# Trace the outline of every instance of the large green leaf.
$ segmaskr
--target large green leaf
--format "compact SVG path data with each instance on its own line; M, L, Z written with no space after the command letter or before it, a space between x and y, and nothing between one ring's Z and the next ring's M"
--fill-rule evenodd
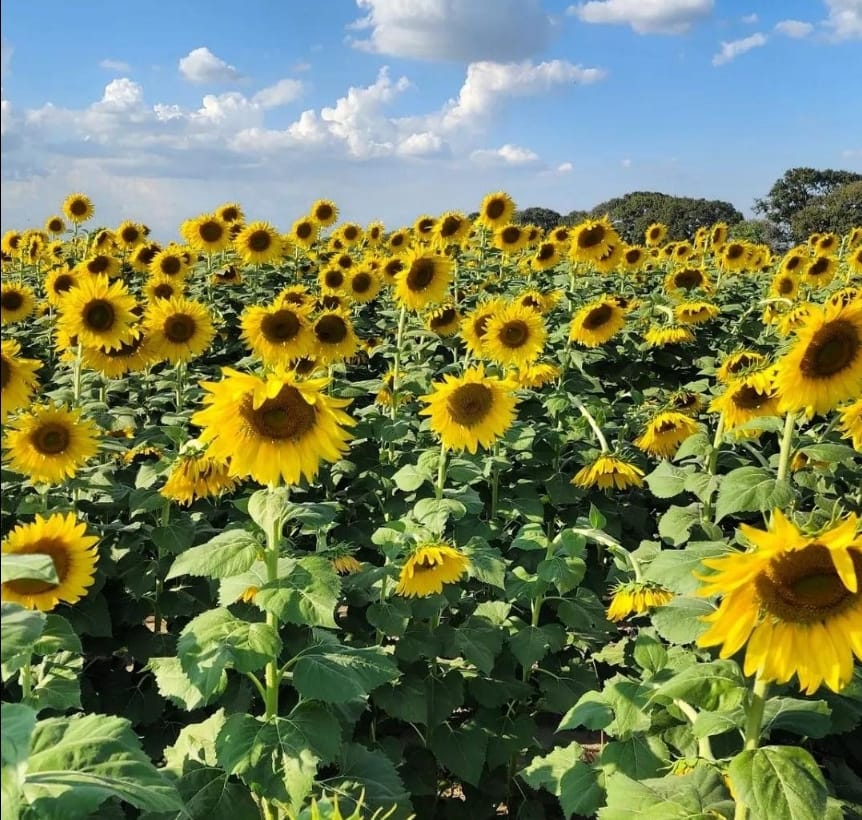
M666 549L658 553L650 563L645 574L646 580L657 582L677 594L689 594L695 592L701 585L694 573L703 573L705 569L701 562L706 558L714 558L729 551L727 545L722 542L691 542L683 549Z
M470 615L456 630L454 640L455 646L465 658L486 674L490 674L497 656L501 651L505 635L502 628L493 624L485 618Z
M261 545L254 535L244 530L237 529L222 532L206 543L189 549L178 556L172 565L166 577L166 581L182 575L199 576L213 578L223 578L241 574L251 567L261 549Z
M580 744L573 742L569 746L556 748L547 755L534 757L530 764L520 772L520 776L534 789L543 788L558 797L565 816L569 817L573 814L591 817L602 803L603 793L598 781L598 774L584 759L584 750Z
M741 704L746 696L748 689L746 682L737 663L731 660L718 660L713 662L697 664L687 667L659 686L655 691L653 697L679 698L700 709L708 711L729 710Z
M37 723L33 733L23 790L27 802L32 805L37 816L46 820L70 820L87 817L108 798L116 797L140 809L158 812L181 811L182 802L176 789L154 766L141 749L139 741L127 720L113 716L89 714L80 716L52 718Z
M190 761L186 770L175 784L183 803L183 810L174 815L170 820L240 820L244 818L257 818L259 810L248 789L244 784L234 781L221 768L208 766Z
M4 664L9 660L30 650L42 633L46 623L46 615L41 612L28 610L15 603L3 602L0 606L0 659Z
M660 636L667 641L674 644L687 644L693 642L697 637L708 629L708 624L702 620L703 616L710 614L715 608L709 601L689 596L677 596L667 604L655 610L651 616L652 622Z
M366 696L373 689L398 677L399 671L397 666L388 654L380 647L353 648L337 644L320 643L305 651L295 663L293 674L293 684L303 697L313 698L332 703L343 703Z
M473 721L456 728L445 723L436 727L430 736L430 748L440 763L462 780L472 785L477 786L484 767L489 739L488 733Z
M40 711L46 707L60 711L81 707L81 695L80 682L83 665L83 658L79 653L59 652L44 657L41 663L33 667L32 673L34 685L32 691L33 705Z
M248 512L253 521L267 534L275 528L280 533L282 524L287 518L290 494L289 487L274 487L256 491L250 498L248 504Z
M158 689L162 696L190 711L203 705L213 694L220 694L227 682L225 675L220 682L220 685L207 696L190 679L188 675L184 672L179 657L152 657L148 663L148 668L154 673Z
M792 487L786 480L778 481L772 472L761 467L748 466L735 469L723 477L716 501L716 522L720 521L727 516L739 512L759 511L764 512L777 508L783 508L793 500L794 494Z
M21 798L21 787L26 770L26 762L29 752L31 736L36 724L36 712L27 705L4 703L0 707L0 757L2 785L2 803L3 817L17 817Z
M823 820L827 806L828 790L822 774L817 764L808 751L798 747L768 746L762 748L740 752L732 759L728 771L736 799L747 806L754 817L772 817L790 820Z
M335 628L334 610L340 594L341 584L339 578L330 561L320 556L307 556L294 561L289 561L287 573L280 572L278 579L267 583L260 588L255 597L255 603L265 610L276 614L281 621L301 625Z
M4 583L21 579L40 581L51 584L57 584L59 581L53 559L49 555L39 554L26 554L4 553L0 559L0 580Z

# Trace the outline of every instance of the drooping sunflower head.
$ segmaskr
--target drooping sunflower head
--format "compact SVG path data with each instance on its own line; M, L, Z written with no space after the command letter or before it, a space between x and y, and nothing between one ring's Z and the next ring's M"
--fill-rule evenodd
M647 330L644 335L644 340L648 348L655 348L664 347L668 345L681 344L687 343L694 340L694 335L688 326L684 324L679 324L661 325L653 324Z
M33 290L29 286L8 281L0 284L0 322L4 325L21 321L31 315L35 310L36 302Z
M598 458L586 465L572 478L571 483L584 488L597 487L601 489L625 489L632 486L637 487L642 486L644 473L641 469L619 457L609 453L602 453Z
M699 289L708 292L712 290L712 285L706 273L703 269L695 267L684 267L670 272L667 276L664 283L665 289L671 292L680 290L691 291Z
M220 270L214 271L211 275L210 279L213 284L220 285L227 285L229 286L242 284L243 278L242 274L235 265L228 265Z
M596 347L605 343L615 336L625 326L625 312L613 299L604 297L583 306L573 317L570 325L569 340L587 347Z
M847 257L847 263L850 270L857 275L862 274L862 244L861 244L851 250Z
M668 228L665 224L656 222L651 224L646 228L644 237L645 243L648 247L657 247L665 240L668 234Z
M861 398L841 409L840 414L841 421L839 427L843 433L843 437L851 440L854 448L858 451L862 452L862 398Z
M766 357L757 351L744 349L732 353L725 357L716 373L717 378L721 381L726 383L748 372L754 368L761 368L766 362Z
M531 309L541 314L544 314L551 310L560 300L562 292L558 290L544 292L534 289L529 289L516 297L515 301L520 305Z
M338 209L334 202L326 199L319 199L312 204L309 215L316 224L322 227L326 227L335 223L338 217Z
M854 285L837 290L829 296L828 304L836 306L849 305L854 302L859 301L862 296L862 290Z
M745 647L743 672L766 682L785 683L795 675L802 690L811 695L823 684L839 693L853 678L854 658L862 655L858 642L858 625L862 616L862 539L858 534L858 518L852 514L820 533L805 534L777 508L767 531L742 524L739 531L754 548L703 561L710 574L697 576L704 583L698 594L705 597L719 596L721 600L716 611L704 617L710 628L696 640L700 647L720 646L719 656L729 658Z
M663 411L655 416L647 423L641 436L634 441L635 446L647 453L659 457L670 458L675 454L679 446L684 440L698 431L699 427L696 421L686 414L678 411Z
M779 360L776 384L779 394L779 408L782 412L804 410L808 415L827 412L845 400L857 398L862 392L862 303L857 301L846 305L827 305L824 309L816 308L796 333L796 339L789 351Z
M612 590L612 597L607 610L608 619L615 622L623 620L631 615L640 615L646 613L655 608L663 606L671 601L674 596L673 592L653 582L634 581L619 584Z
M533 310L517 303L510 303L489 318L483 342L483 355L498 364L521 367L533 362L540 356L547 337L547 331L542 316Z
M453 546L434 542L420 545L408 556L401 571L398 584L396 588L396 594L409 597L425 597L442 592L444 584L457 582L468 571L469 565L467 557Z
M520 368L515 376L515 379L519 387L529 389L538 389L559 379L562 371L557 365L545 362L539 362L530 364Z
M702 301L688 301L676 305L674 309L674 314L676 321L685 324L690 324L697 325L705 323L716 317L719 313L719 308L713 303Z
M3 340L0 355L0 403L2 407L0 418L4 423L9 414L27 405L32 395L38 386L36 371L43 365L39 360L20 358L21 348L19 342L12 340Z
M95 210L92 202L89 197L81 193L74 193L67 196L62 205L62 210L65 216L75 224L79 224L88 220L93 217Z
M485 196L480 206L477 221L486 227L493 229L505 224L510 221L515 210L514 200L506 192L498 191Z
M417 248L404 258L404 267L395 275L395 297L401 304L412 310L420 310L430 305L443 301L452 278L453 262L445 256L426 250Z
M732 430L746 424L746 429L739 432L745 436L756 437L760 431L756 426L748 425L755 418L778 415L778 399L772 383L771 373L768 369L748 374L732 381L727 385L723 393L712 400L708 411L721 414L724 420L725 430Z
M94 536L86 535L86 525L77 521L73 512L66 515L54 514L47 518L37 514L33 522L18 525L2 543L2 554L33 555L43 555L51 558L57 578L56 582L26 579L18 579L2 583L2 600L19 604L27 608L47 612L53 610L60 602L74 604L86 595L89 588L93 584L98 556L95 546L99 539Z
M172 466L165 485L159 491L161 495L186 507L201 498L216 497L226 492L231 492L236 486L236 480L229 475L229 467L226 462L212 458L205 450L193 445L185 447Z
M467 450L474 454L480 446L488 448L509 429L514 420L516 399L513 392L515 383L486 375L483 366L467 369L461 378L444 374L442 382L434 382L432 394L420 397L428 406L419 411L421 415L429 415L431 429L439 436L444 447L451 450Z
M314 352L316 356L326 363L338 362L351 357L355 354L358 347L358 341L351 322L346 311L339 309L328 309L319 313L313 322L312 329L314 340Z
M311 350L313 344L308 316L310 307L277 301L272 307L253 306L246 309L241 320L243 342L269 366L275 366L289 359L299 358L308 354Z

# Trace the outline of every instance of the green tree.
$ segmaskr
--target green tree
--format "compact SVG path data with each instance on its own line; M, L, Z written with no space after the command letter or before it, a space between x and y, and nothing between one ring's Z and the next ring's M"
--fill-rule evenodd
M765 219L746 219L731 226L729 230L729 237L758 244L765 244L775 248L781 244L781 237L773 223Z
M788 242L793 239L794 231L791 224L794 216L818 198L826 196L836 189L850 183L862 181L862 175L849 171L828 169L824 170L809 168L794 168L786 171L774 184L765 198L756 200L754 210L776 225L779 232L784 241Z
M556 211L548 208L540 207L529 207L522 210L517 210L514 215L513 220L515 223L523 225L531 224L539 227L546 231L550 230L561 224L563 217Z
M562 217L562 224L569 226L575 225L589 218L589 211L576 209L571 211Z
M790 228L791 237L795 243L804 242L811 233L831 231L843 235L858 225L862 225L862 180L839 186L828 193L810 200L808 204L799 210L791 217Z
M596 219L607 214L624 240L632 244L643 244L646 228L653 222L662 222L668 226L668 240L691 239L698 227L706 227L722 221L731 225L743 220L743 216L732 204L722 201L681 197L655 192L638 191L611 199L596 206L589 214Z

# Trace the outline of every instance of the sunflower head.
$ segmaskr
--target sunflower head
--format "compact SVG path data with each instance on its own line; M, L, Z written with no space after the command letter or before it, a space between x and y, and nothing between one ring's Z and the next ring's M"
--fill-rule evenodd
M318 225L322 227L330 226L335 223L338 217L338 209L334 202L326 199L319 199L313 203L310 210L309 217Z
M428 543L417 547L407 558L402 568L395 594L411 597L425 597L442 592L444 584L457 582L468 571L469 563L465 555L451 545L440 543Z
M0 322L4 324L22 321L34 312L36 305L34 292L29 286L5 281L0 287Z
M651 224L646 228L644 237L645 243L648 247L658 247L666 238L669 230L665 224L656 222Z
M452 278L453 262L445 256L418 248L405 257L403 268L395 275L396 297L401 304L412 310L418 310L443 301Z
M67 196L62 205L63 214L71 221L77 225L88 220L94 215L94 207L92 202L85 194L79 193L74 193Z
M612 621L620 621L632 615L644 614L657 607L663 606L670 602L674 597L673 593L660 585L652 582L635 581L619 584L613 589L610 603L607 610L607 618Z
M535 311L517 303L510 303L489 318L483 342L484 355L494 362L503 365L514 365L520 367L535 361L541 353L547 337L547 332L542 316Z
M149 349L155 360L167 360L173 364L188 361L204 352L209 346L215 336L215 329L210 312L204 304L181 296L174 296L169 298L152 302L148 308L144 321Z
M500 191L486 195L482 201L479 209L478 222L486 227L493 229L510 221L515 209L514 200L505 192Z
M699 429L698 424L687 414L676 411L663 411L652 418L647 424L642 434L634 443L636 447L651 455L667 458L671 458L676 452L680 444Z
M571 322L569 336L570 340L587 347L596 347L607 342L617 334L625 325L625 311L611 298L602 298L584 306L576 313Z
M2 340L2 349L0 353L0 402L2 402L2 419L4 423L9 414L27 405L38 384L36 373L42 364L39 360L20 358L21 347L18 341L10 340Z
M245 217L241 206L235 202L230 202L220 205L215 212L219 219L228 224L237 223L242 223Z
M607 453L602 453L597 459L585 466L572 478L571 483L584 488L595 487L602 489L625 489L632 486L637 487L642 486L644 473L640 468L614 455Z
M314 354L328 363L341 361L354 355L358 346L358 341L351 322L347 312L341 309L326 309L319 313L313 322L312 331L314 338Z
M135 247L146 239L142 224L127 220L121 223L114 233L115 240L119 246L125 249L130 249Z

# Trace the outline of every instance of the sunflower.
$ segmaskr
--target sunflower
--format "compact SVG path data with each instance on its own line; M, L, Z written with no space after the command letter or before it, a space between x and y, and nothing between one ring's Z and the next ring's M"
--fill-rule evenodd
M778 333L783 336L788 336L794 333L806 323L815 313L820 308L812 303L808 302L801 302L789 310L783 313L778 313L773 320L777 327Z
M176 296L168 299L158 300L150 304L144 318L144 324L148 348L156 360L165 361L175 364L188 361L204 352L208 348L216 333L211 314L205 304L180 296Z
M634 443L636 447L649 454L660 457L669 458L675 454L680 444L686 439L698 431L698 423L684 413L675 411L663 411L652 418L646 425L643 433Z
M0 414L4 423L8 414L28 405L31 396L38 386L38 380L35 373L43 365L39 360L19 358L21 349L19 343L13 340L3 340L0 355Z
M395 297L401 304L412 310L420 310L443 301L453 275L453 263L447 257L417 248L404 258L404 266L395 276Z
M479 210L477 221L488 228L493 229L510 222L515 210L515 204L513 200L507 193L500 191L486 195L482 201Z
M281 254L281 241L278 233L274 227L267 222L257 221L249 224L242 229L233 241L236 252L246 265L253 265L266 264L277 260Z
M719 264L724 270L731 271L739 271L746 268L748 259L748 243L737 241L732 241L725 244L721 249L719 256Z
M145 297L150 301L178 297L183 295L183 287L182 282L168 277L160 276L153 276L145 284L143 289Z
M417 547L407 558L401 571L398 584L395 590L396 594L409 597L425 597L442 592L444 584L457 582L468 572L469 562L465 555L451 545L440 543L428 543Z
M551 310L558 302L561 297L561 291L556 290L545 293L532 289L522 293L516 297L515 302L520 305L531 309L540 314L544 314Z
M778 362L776 384L779 395L779 408L781 412L804 410L808 416L827 412L846 399L855 400L862 392L862 302L857 301L846 305L827 305L824 309L818 308L797 332L796 340L792 347Z
M646 228L644 236L645 244L649 247L657 247L665 240L668 234L668 227L662 223L652 223Z
M173 279L185 279L189 272L190 266L186 261L182 247L172 244L157 252L153 257L148 267L150 275L154 277L163 277Z
M684 325L651 325L644 335L644 340L647 346L653 348L666 346L672 344L683 344L694 340L694 335L690 329Z
M76 268L80 273L95 276L104 276L111 279L117 278L121 272L121 265L120 260L113 256L105 254L98 254L89 257L80 262Z
M45 286L46 297L49 303L55 307L59 307L63 298L72 288L77 287L79 281L80 275L77 269L72 270L60 268L56 268L46 275Z
M852 514L832 528L815 535L805 535L778 509L773 511L771 527L766 531L742 524L740 530L753 549L703 561L712 574L699 576L704 585L697 593L702 596L722 596L717 611L703 618L711 627L696 640L700 647L721 646L719 656L727 659L745 647L744 674L757 676L761 681L786 683L796 674L801 689L811 695L823 684L837 693L849 683L853 675L854 655L862 661L859 626L862 617L862 596L859 589L862 572L862 538L857 536L858 518Z
M461 378L444 374L443 381L433 383L433 393L419 397L429 405L418 412L430 416L430 428L439 436L445 449L476 453L478 447L488 448L511 427L515 417L516 398L512 392L516 386L513 382L486 375L483 365L466 370Z
M688 390L678 390L671 394L668 401L667 408L676 411L681 412L696 417L702 409L703 403L701 397L695 392Z
M581 223L573 228L573 234L570 249L570 254L575 261L588 262L595 262L603 257L607 260L614 252L615 247L622 253L624 244L619 236L606 217L599 220L589 220Z
M625 489L632 486L638 487L643 485L644 472L634 465L629 463L622 459L607 453L602 453L596 460L585 466L575 474L570 483L584 488L597 487L601 489Z
M55 236L63 234L66 230L66 225L62 217L54 214L47 219L44 225L45 231Z
M555 364L540 362L541 363L530 364L520 368L514 377L518 385L523 388L534 389L539 389L547 384L557 380L561 374L561 369Z
M814 245L814 250L817 255L831 255L835 253L839 250L841 239L836 233L829 232L820 235Z
M404 261L403 257L395 255L385 259L379 269L382 278L384 282L390 285L395 285L397 280L397 274L404 269Z
M516 303L510 303L489 318L483 340L483 354L493 362L503 365L525 366L536 360L541 353L547 337L547 331L541 315L531 309Z
M858 225L850 230L847 235L847 246L854 249L857 245L862 244L862 226Z
M457 334L461 321L461 317L457 308L452 304L445 304L429 312L426 322L428 329L440 336L451 336Z
M761 353L751 350L745 349L730 354L724 358L721 365L716 372L716 376L720 381L729 382L741 374L753 368L763 365L766 361L766 357Z
M858 301L862 295L862 290L854 286L849 286L838 290L832 293L828 299L828 303L837 306L844 305L848 305L855 301Z
M858 400L842 409L841 408L839 429L844 433L843 437L850 439L854 448L859 451L862 451L862 399Z
M422 240L429 240L434 236L437 221L435 217L426 214L419 217L415 222L412 229L415 236Z
M63 241L55 240L46 245L43 252L42 259L48 266L53 267L62 266L67 267L66 262L66 256L67 246Z
M159 491L162 496L185 506L192 504L196 500L220 495L224 492L232 492L236 486L236 481L229 474L228 463L212 458L206 451L193 447L188 447L179 456L172 466L165 485Z
M253 306L246 309L241 317L242 337L245 344L268 366L272 367L292 359L299 358L311 352L313 343L308 316L310 308L296 305L288 302L276 302L272 307Z
M679 242L674 245L673 254L673 260L677 263L685 262L692 256L694 255L694 249L692 245L687 242Z
M612 299L602 298L584 306L576 313L571 322L569 337L570 341L575 342L587 347L596 347L608 341L620 331L625 325L625 319L624 310L617 305Z
M241 206L235 202L227 202L216 208L215 213L218 218L227 224L240 223L244 222L245 217Z
M344 360L353 356L357 350L358 342L351 322L346 312L339 309L322 311L315 319L312 326L312 331L315 341L313 352L324 362L328 364Z
M620 621L631 615L638 615L646 613L654 608L666 605L674 598L673 593L660 585L653 582L634 581L619 584L613 589L611 601L607 609L607 618L615 622Z
M455 211L448 211L440 216L435 225L435 236L438 242L443 245L458 244L469 235L471 227L471 222L463 213Z
M119 225L114 233L115 240L118 246L124 249L129 250L144 242L146 234L142 225L130 220L125 220Z
M296 307L306 307L310 308L313 304L314 298L305 285L291 285L284 288L275 298L274 304L279 305L290 305Z
M717 251L727 242L729 231L728 225L724 222L714 223L710 230L710 244L714 251Z
M381 284L380 278L375 271L364 265L362 268L357 268L349 274L347 282L347 290L354 302L365 303L372 301L376 297L380 290Z
M719 313L719 308L715 305L711 303L702 301L694 301L692 302L684 302L675 306L674 310L674 314L676 321L685 324L699 325L707 322L716 317Z
M833 256L819 255L810 260L806 266L804 272L804 278L806 282L814 287L823 287L831 282L838 270L839 264L837 259Z
M98 450L99 429L91 420L82 418L80 410L68 410L61 407L46 405L36 405L10 423L4 448L8 450L9 466L15 471L28 477L32 483L58 484L73 476Z
M294 222L291 228L289 236L293 243L307 250L312 247L318 237L321 224L309 217L302 217Z
M770 294L776 297L793 300L797 297L799 286L799 281L797 277L791 273L779 271L774 277L770 285Z
M36 301L32 288L26 285L9 282L4 282L0 287L0 322L4 324L18 322L30 316L35 311Z
M99 538L86 535L86 525L77 521L73 512L64 516L58 513L45 518L37 514L33 522L19 525L12 530L2 544L2 554L35 555L48 555L52 560L57 578L57 583L28 579L18 579L2 583L2 600L45 612L51 611L61 602L74 604L87 594L87 590L93 583L98 554L95 548Z
M181 227L184 237L189 244L198 251L210 253L223 250L231 243L231 236L228 224L214 214L204 214L186 223Z
M506 304L502 299L495 298L477 305L472 312L464 317L461 322L460 333L470 353L477 356L482 355L484 339L486 334L488 322L493 315Z
M564 245L570 241L572 229L569 227L562 224L551 229L547 237L548 239L561 245Z
M687 267L670 272L665 279L664 286L667 291L672 292L680 290L689 291L699 289L708 292L712 290L712 286L708 277L703 269L691 267Z
M77 287L68 292L61 305L58 326L71 337L75 335L84 346L102 347L108 350L114 349L131 340L134 334L133 326L137 318L134 313L135 300L120 281L110 283L106 276L94 276L81 279Z
M387 242L387 246L390 252L397 255L406 253L409 249L409 232L405 229L399 229L390 234Z
M112 379L119 378L127 373L142 372L155 361L145 335L136 328L130 341L124 343L117 348L108 350L104 348L83 347L82 354L82 362L85 367L99 372L106 377Z
M847 256L847 263L850 270L857 275L862 273L862 243Z
M622 265L624 269L630 272L636 272L642 269L649 257L644 248L637 246L628 246L623 250L622 259Z
M203 444L209 444L208 453L212 458L230 462L230 476L248 477L262 484L272 484L282 480L289 485L298 483L303 476L310 481L316 477L322 460L334 462L347 450L350 435L344 428L356 424L343 410L351 401L333 398L324 393L330 379L299 380L292 374L278 369L264 379L224 367L222 381L200 383L209 395L204 398L205 408L192 415L192 423L203 428L200 438Z
M309 216L319 227L326 227L336 223L338 216L338 209L334 202L324 199L319 199L312 204L310 211Z
M116 238L112 230L106 229L101 229L91 236L91 252L99 253L113 251L117 248Z
M62 210L65 216L75 224L79 224L88 220L93 217L95 211L92 201L85 195L81 193L75 193L67 196L62 205Z
M789 250L782 259L779 269L781 273L797 275L801 274L809 260L808 250L803 246L795 248Z
M547 270L554 267L561 262L562 257L559 243L548 240L540 243L534 254L530 259L530 266L532 270Z
M0 247L3 253L11 257L16 256L20 248L23 237L22 232L11 230L4 233L0 242Z
M515 253L521 250L527 245L528 235L524 228L519 225L510 223L498 227L494 232L492 243L494 247L506 253Z
M331 558L331 564L334 570L340 575L349 575L359 573L362 569L362 564L352 555L345 551Z
M365 242L368 247L374 248L380 245L383 240L385 230L385 226L382 221L376 220L368 224L364 232Z
M709 411L723 415L725 429L731 430L759 417L778 415L778 400L768 371L763 371L741 377L730 382L722 393L710 402ZM759 431L755 429L742 431L746 435L756 436Z
M211 273L210 280L213 284L220 285L236 286L243 283L243 277L241 272L237 269L235 265L227 265L224 269Z

